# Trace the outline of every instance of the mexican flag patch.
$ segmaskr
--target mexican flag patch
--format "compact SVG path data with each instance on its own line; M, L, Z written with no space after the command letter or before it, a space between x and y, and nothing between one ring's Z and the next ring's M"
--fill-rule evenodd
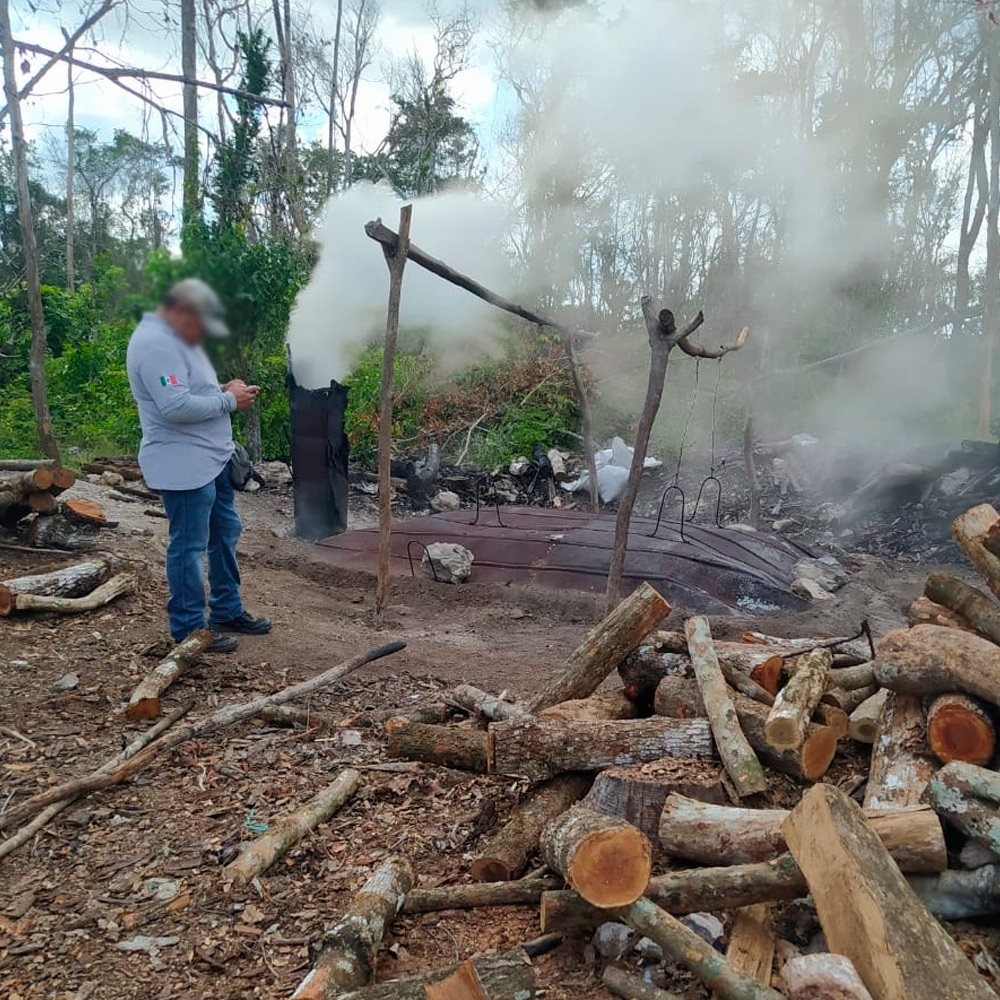
M180 384L179 379L174 375L161 375L160 380L161 386L167 387L172 386L176 386Z

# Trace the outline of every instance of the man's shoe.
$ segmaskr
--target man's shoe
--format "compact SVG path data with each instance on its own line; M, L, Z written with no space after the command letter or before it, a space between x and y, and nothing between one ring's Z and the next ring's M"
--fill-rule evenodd
M239 617L230 621L212 622L212 628L225 632L259 636L267 634L271 631L272 625L268 619L263 617L255 617L244 610Z
M208 646L205 648L204 652L210 654L218 654L234 652L238 647L238 641L230 635L224 634L218 631L212 630L212 639Z

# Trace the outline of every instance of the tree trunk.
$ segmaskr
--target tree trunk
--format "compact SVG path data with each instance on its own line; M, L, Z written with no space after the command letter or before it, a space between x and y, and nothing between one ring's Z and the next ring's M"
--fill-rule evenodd
M331 74L329 96L329 115L327 125L327 153L328 157L326 183L326 194L328 198L333 194L336 188L335 147L335 138L337 107L340 99L340 65L344 4L344 0L337 0L334 36L332 46L333 60Z
M714 756L714 746L707 721L660 718L625 721L565 723L559 720L540 719L524 722L493 723L488 732L488 755L490 773L525 776L534 783L568 771L594 771L617 765L644 763L666 757L710 759Z
M568 773L558 776L530 790L514 808L505 823L483 843L471 865L472 876L482 882L498 882L518 878L526 869L530 858L538 849L542 831L551 820L565 812L585 795L591 784L591 775Z
M927 797L934 809L961 832L979 842L995 853L1000 854L1000 776L995 772L963 762L954 762L944 766L929 782Z
M157 718L161 711L160 699L164 692L194 664L212 640L212 634L207 630L198 630L178 645L140 682L131 695L125 714L132 720L151 719Z
M563 875L569 885L584 899L595 906L608 907L627 905L640 897L647 888L651 872L651 848L648 839L631 824L575 805L548 824L541 837L542 856L549 867Z
M403 719L396 718L386 721L385 729L388 739L386 753L389 758L419 761L476 773L487 773L487 734L479 730L409 722Z
M565 662L561 670L545 687L529 701L528 708L535 713L561 702L588 697L597 689L604 680L636 647L645 635L670 613L671 607L648 583L644 583L618 604L603 621L588 633L584 641Z
M32 594L19 594L14 597L14 606L17 611L26 611L61 614L76 614L95 610L106 605L121 596L135 592L137 585L136 577L131 574L119 574L97 587L86 596L75 598L68 598L53 596L40 596Z
M320 953L313 969L298 986L292 996L293 1000L339 1000L345 992L370 984L374 978L376 957L383 937L400 911L406 895L414 885L415 877L409 861L401 857L392 857L383 863L369 878L351 901L343 918L323 935Z
M863 804L866 810L873 811L911 807L921 804L927 784L937 768L937 764L927 751L926 726L926 714L919 698L891 693L887 697L880 716L878 734L874 744L868 781Z
M797 956L785 964L781 974L788 1000L873 1000L850 960L842 955L819 953Z
M989 132L989 163L986 220L986 255L983 290L983 323L984 357L982 365L978 431L980 440L992 437L992 403L994 358L997 340L1000 336L1000 45L992 24L982 17L979 27L982 44L986 57L987 94L985 112L986 126Z
M66 146L67 160L66 191L66 287L70 293L75 290L75 172L76 163L75 122L75 90L73 72L73 46L68 51L67 66L67 142Z
M854 802L832 785L820 784L809 790L784 824L785 837L808 882L830 949L850 959L875 1000L997 1000L952 938L923 906Z
M938 696L929 706L927 714L927 737L930 750L942 764L957 760L978 765L987 765L994 757L996 749L996 732L992 719L980 702L968 696L956 694Z
M848 735L856 741L868 744L874 744L877 739L883 707L889 694L888 690L883 688L879 690L860 705L851 713L848 731Z
M943 610L950 618L929 623L967 630L972 629L995 643L1000 643L1000 609L991 598L963 581L944 573L937 572L930 574L925 584L926 599L943 606Z
M183 135L182 230L189 229L201 219L201 208L199 166L198 110L197 73L197 25L195 0L180 0L181 36L181 69L185 82L182 87L182 96L184 127Z
M290 814L269 825L267 832L243 848L238 856L224 869L224 881L239 886L246 885L267 870L288 850L319 825L327 821L347 803L360 785L362 777L359 771L347 767L332 783Z
M786 685L778 692L765 724L765 736L769 744L778 750L797 749L804 741L809 723L826 689L832 660L830 650L816 649L798 658L794 672Z
M561 886L563 880L554 878L539 878L508 881L493 881L468 885L451 885L425 889L412 889L407 895L402 912L409 913L424 913L498 906L518 906L537 905L543 892L555 890Z
M9 615L14 609L14 597L20 594L31 594L39 596L55 596L67 598L81 597L89 593L108 578L112 568L111 560L103 558L97 558L74 564L49 573L12 578L0 582L0 615Z

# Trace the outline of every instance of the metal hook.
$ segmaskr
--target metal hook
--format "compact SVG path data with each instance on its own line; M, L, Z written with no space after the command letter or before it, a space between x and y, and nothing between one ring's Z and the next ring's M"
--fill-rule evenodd
M646 537L655 537L661 524L666 498L672 491L676 491L680 496L681 501L680 508L679 529L682 542L687 542L684 532L686 499L684 492L680 486L675 483L665 489L661 497L655 526L653 532Z
M705 487L711 482L714 482L718 488L715 515L715 523L716 527L722 528L721 519L722 487L721 481L712 473L703 480L697 496L692 514L692 520L697 514Z
M486 475L477 478L475 487L476 513L475 519L471 523L472 526L478 524L481 512L481 490L484 480L492 486L494 482L493 476L487 473ZM499 526L503 527L507 527L503 522L501 516L499 498L494 487L493 500Z
M417 539L411 539L407 545L407 555L411 572L411 577L415 577L415 570L413 561L412 548L414 544L420 546L427 557L428 564L431 569L433 578L435 582L441 582L437 576L433 561L430 556L427 545Z

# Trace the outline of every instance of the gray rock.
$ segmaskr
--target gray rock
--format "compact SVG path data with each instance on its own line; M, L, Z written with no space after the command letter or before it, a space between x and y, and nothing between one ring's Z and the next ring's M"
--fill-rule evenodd
M714 948L722 950L725 929L722 920L710 913L693 913L682 918L682 922Z
M966 468L960 468L942 476L938 481L936 485L937 490L945 497L949 497L954 496L971 477L971 471Z
M776 532L785 532L795 527L797 522L792 518L785 518L776 520L772 524L772 530Z
M74 673L68 673L55 682L54 689L59 692L64 692L73 690L79 686L79 677Z
M435 542L428 545L422 560L422 567L427 574L439 582L457 584L468 580L471 575L474 558L473 553L460 544Z
M798 577L814 581L827 591L834 591L845 585L849 578L848 574L836 559L831 556L823 556L819 558L809 558L800 560L794 567L795 572Z
M820 584L814 580L803 577L800 577L793 581L790 588L793 593L801 597L818 602L823 602L833 600L834 596Z
M642 937L636 944L634 950L637 953L646 961L656 963L662 962L665 956L662 947L648 938Z
M598 954L607 959L616 959L625 954L633 933L632 929L626 924L615 922L606 922L598 927L591 942Z
M22 659L12 659L9 661L9 665L12 669L21 670L25 670L30 668L29 661Z
M435 495L430 501L430 505L433 510L437 512L441 512L459 510L461 503L459 496L452 491L442 490Z

